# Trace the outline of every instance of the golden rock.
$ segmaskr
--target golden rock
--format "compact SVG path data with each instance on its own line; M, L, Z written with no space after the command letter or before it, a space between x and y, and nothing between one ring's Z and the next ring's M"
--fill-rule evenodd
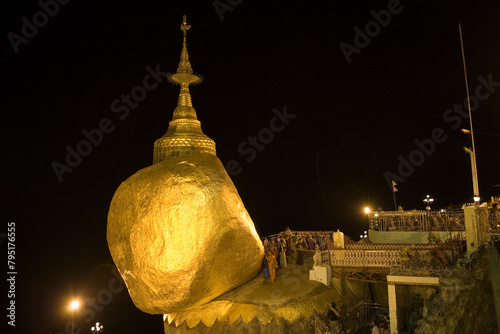
M263 248L253 223L223 165L215 155L203 153L196 155L167 159L139 171L122 183L113 197L108 215L107 239L111 254L127 286L134 304L142 311L153 314L169 313L201 305L253 278L260 272L263 258Z

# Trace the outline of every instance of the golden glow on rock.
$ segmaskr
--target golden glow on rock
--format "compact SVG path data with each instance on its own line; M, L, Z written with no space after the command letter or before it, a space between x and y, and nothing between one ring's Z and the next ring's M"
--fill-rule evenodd
M209 154L200 154L186 157L164 160L139 171L121 184L113 197L108 216L107 238L111 254L127 286L134 303L142 311L153 314L169 313L201 305L255 277L262 270L263 248L253 223L224 167L216 156Z

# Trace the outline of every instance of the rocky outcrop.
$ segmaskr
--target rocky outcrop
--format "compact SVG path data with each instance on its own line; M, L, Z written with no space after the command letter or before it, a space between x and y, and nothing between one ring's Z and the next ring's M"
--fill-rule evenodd
M181 310L203 304L253 278L260 272L263 258L263 248L253 223L223 165L215 155L201 154L164 160L139 171L122 183L113 197L108 216L107 240L111 254L135 304L142 311L153 314L163 314Z
M421 317L414 317L416 324L415 334L433 333L438 334L479 334L498 333L495 312L495 307L492 295L489 266L484 247L474 258L471 271L465 271L440 280L441 284L438 289L427 289L427 293L420 296L425 300Z

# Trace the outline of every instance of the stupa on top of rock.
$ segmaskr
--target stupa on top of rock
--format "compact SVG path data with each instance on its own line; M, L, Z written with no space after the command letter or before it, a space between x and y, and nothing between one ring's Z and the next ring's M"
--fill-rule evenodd
M196 112L192 104L189 88L189 84L199 83L202 79L194 74L189 59L187 48L186 35L191 26L187 24L185 15L180 29L183 33L183 43L179 65L175 74L167 76L170 81L179 84L181 88L177 106L174 111L172 120L169 122L169 126L165 135L155 141L153 163L180 156L188 156L196 154L205 153L216 155L215 142L204 134L201 129L201 125L197 118Z
M189 85L200 81L200 77L193 74L187 50L186 33L190 28L184 16L181 28L184 36L180 62L176 73L168 76L170 80L180 85L179 98L166 134L155 142L153 165L140 170L123 182L116 191L111 202L108 215L107 240L111 255L126 284L134 304L142 311L153 314L163 314L185 310L202 305L252 279L260 272L263 259L263 247L254 225L234 185L216 154L214 141L203 133L191 100Z

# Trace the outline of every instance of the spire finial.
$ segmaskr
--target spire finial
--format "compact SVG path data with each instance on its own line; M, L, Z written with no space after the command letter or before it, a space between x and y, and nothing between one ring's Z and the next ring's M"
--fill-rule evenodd
M201 82L201 78L193 74L193 70L189 60L189 57L187 49L187 43L186 39L187 31L191 29L191 25L187 25L187 19L186 15L183 15L183 19L180 28L183 34L183 44L179 63L176 74L169 75L168 79L174 82L182 85L183 83L188 84L192 84Z
M186 15L183 15L183 21L181 25L181 31L183 31L184 39L185 40L187 32L191 27L191 25L187 25L187 19Z

